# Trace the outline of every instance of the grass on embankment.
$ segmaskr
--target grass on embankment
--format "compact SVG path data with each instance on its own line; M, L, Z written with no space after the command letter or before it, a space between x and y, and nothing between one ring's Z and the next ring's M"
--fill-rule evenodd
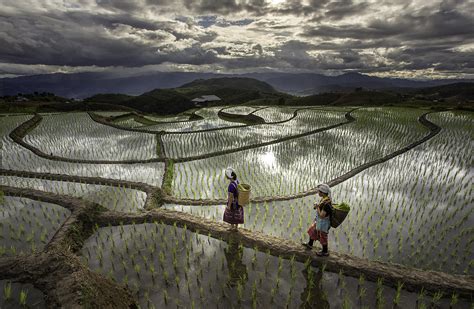
M174 162L172 159L168 159L166 163L165 172L163 179L162 191L166 194L168 195L172 195L172 188L174 173Z

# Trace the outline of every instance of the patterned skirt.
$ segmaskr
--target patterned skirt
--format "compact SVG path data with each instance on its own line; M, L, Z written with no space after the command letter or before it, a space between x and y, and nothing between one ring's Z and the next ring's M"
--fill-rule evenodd
M318 241L322 244L320 245L327 245L328 243L328 233L326 233L322 231L316 229L316 225L314 224L312 225L311 225L307 232L311 239L314 240Z
M231 224L243 224L244 222L244 210L242 206L238 205L231 205L231 210L227 210L227 206L223 216L223 221L228 223Z

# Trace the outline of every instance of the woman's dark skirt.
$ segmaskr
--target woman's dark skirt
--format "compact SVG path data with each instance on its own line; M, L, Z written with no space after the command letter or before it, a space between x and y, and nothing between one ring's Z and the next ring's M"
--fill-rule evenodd
M244 222L244 210L242 206L238 205L231 205L231 210L227 210L227 206L225 212L224 211L223 221L228 223L231 224L243 224Z

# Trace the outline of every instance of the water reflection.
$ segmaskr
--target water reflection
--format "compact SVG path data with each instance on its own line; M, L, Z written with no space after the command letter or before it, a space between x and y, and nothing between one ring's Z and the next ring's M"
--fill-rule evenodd
M273 151L268 151L270 152L265 152L265 153L260 155L259 158L259 159L263 165L267 167L271 167L275 166L276 162L276 157Z
M239 245L236 240L230 239L227 248L224 249L224 252L227 263L228 270L229 274L227 284L230 287L234 287L238 285L244 286L248 279L247 267L243 262L243 246Z
M330 308L329 302L327 298L327 294L324 292L322 285L323 272L320 270L316 271L311 267L306 267L302 272L303 276L306 281L306 286L300 296L302 303L300 306L301 309L320 308Z

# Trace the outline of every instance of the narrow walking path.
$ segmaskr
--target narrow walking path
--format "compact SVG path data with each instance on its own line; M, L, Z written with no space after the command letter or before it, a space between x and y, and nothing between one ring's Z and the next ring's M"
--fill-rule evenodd
M0 190L11 196L18 196L58 204L71 210L72 214L56 233L43 252L28 257L0 258L0 279L22 278L23 282L32 282L51 297L50 301L63 305L78 302L86 295L76 295L76 300L61 298L53 288L64 292L64 287L58 285L68 280L72 282L66 282L73 291L77 291L78 279L86 279L82 282L88 289L95 288L97 283L106 284L97 292L97 299L89 300L97 304L103 301L103 297L120 291L121 287L98 275L94 274L83 265L74 254L78 252L87 238L91 236L95 224L103 227L124 224L138 224L155 221L187 228L191 231L218 239L241 242L245 247L254 248L264 252L269 251L271 255L289 259L293 257L300 262L310 261L311 265L318 267L325 265L326 270L336 272L342 270L345 275L357 277L363 274L368 280L375 281L382 277L385 285L396 287L399 282L404 282L404 289L411 291L419 291L423 289L432 293L440 291L448 295L455 293L470 300L474 292L474 277L411 268L396 264L368 260L332 251L330 257L319 257L312 251L304 249L301 245L289 240L263 234L263 233L241 229L237 232L228 231L228 225L189 214L160 208L139 214L131 214L109 211L99 205L68 196L54 194L37 190L0 186ZM122 301L126 304L132 304L128 293L124 292ZM70 277L80 273L83 277Z

